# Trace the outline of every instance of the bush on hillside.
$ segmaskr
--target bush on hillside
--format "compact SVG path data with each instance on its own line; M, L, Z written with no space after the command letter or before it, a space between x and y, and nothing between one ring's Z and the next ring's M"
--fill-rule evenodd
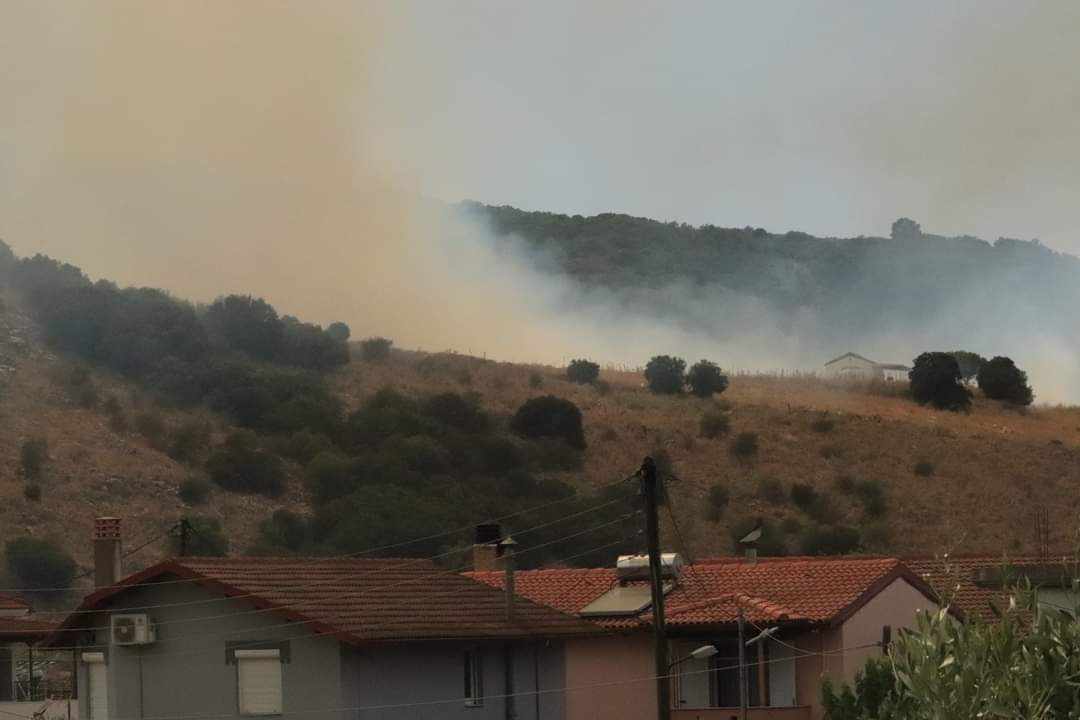
M134 422L135 429L145 438L150 445L156 449L161 449L165 448L165 439L167 427L163 418L157 411L149 410L140 413L135 417Z
M756 491L758 497L773 505L779 505L785 502L786 494L782 483L779 479L772 477L766 476L758 479Z
M727 388L729 384L728 378L715 363L702 359L692 366L686 376L686 381L694 395L701 398L708 398L715 394L723 393Z
M305 465L321 452L330 451L333 447L333 442L325 435L305 429L301 429L289 435L278 439L275 446L277 453L298 463Z
M42 497L42 489L40 484L34 483L24 485L23 495L26 499L32 502L39 502Z
M644 371L644 375L650 390L655 393L662 394L676 394L681 393L685 384L685 375L686 363L684 359L665 355L658 355L650 359Z
M516 434L525 438L560 438L572 447L581 450L586 447L581 412L573 402L550 395L529 399L517 410L510 422L510 428Z
M381 337L371 337L360 342L361 358L367 362L381 362L387 360L390 355L393 341L389 339Z
M284 324L275 309L263 299L250 296L231 295L217 300L206 309L205 317L212 336L226 346L260 360L273 361L279 353L285 331Z
M759 451L758 435L754 432L743 432L738 434L732 442L730 448L731 453L737 458L742 459L749 459L755 457Z
M848 554L856 551L860 548L861 538L858 530L850 527L840 526L820 526L806 530L800 540L800 549L803 555L839 555Z
M956 359L947 352L925 352L915 359L913 368L909 372L910 387L913 398L920 404L930 404L939 409L955 411L967 410L971 403L971 393L963 383L961 373Z
M228 436L224 444L215 449L211 454L206 465L210 479L216 484L224 489L235 492L260 494L270 497L278 497L284 491L285 471L284 466L280 458L260 448L257 436L249 431L237 431Z
M208 448L210 443L210 431L205 421L198 419L190 419L185 421L173 431L169 439L168 454L174 460L184 463L192 463L201 458Z
M730 428L730 419L727 414L716 410L708 410L703 415L700 421L700 436L710 439L714 439L729 432Z
M20 447L20 469L25 479L32 481L39 480L44 473L44 469L48 459L48 440L43 437L34 437L23 441Z
M211 483L205 479L200 477L191 477L180 484L177 493L180 500L186 504L191 506L202 505L208 501L212 490Z
M190 516L186 518L189 525L189 530L186 549L181 547L181 539L178 532L170 535L170 543L174 555L179 555L185 550L188 557L223 557L228 554L229 542L218 519L207 516Z
M56 544L46 540L28 537L22 537L9 541L6 545L6 557L8 570L21 587L36 589L62 589L70 587L75 576L77 567L73 558Z
M1026 373L1018 368L1010 358L998 356L986 362L980 367L977 376L978 387L988 398L1006 401L1013 404L1024 406L1029 405L1033 402L1034 394L1028 382Z
M479 397L474 394L463 395L455 392L447 392L430 396L423 404L423 413L447 427L458 431L472 434L483 433L489 428L490 419L486 412L480 407Z
M921 477L929 477L935 474L935 467L933 463L927 460L923 460L916 463L913 469L914 474Z
M956 350L949 353L957 361L961 376L966 383L976 378L982 365L986 363L986 359L980 355L971 351Z
M586 359L575 359L570 362L566 370L566 376L569 381L581 384L587 384L595 382L599 378L600 366L596 363L592 362Z
M877 518L884 516L887 510L887 499L884 485L878 480L868 480L857 483L855 487L856 496L863 507L865 513L868 517Z
M830 433L835 427L835 421L827 416L823 416L816 419L811 422L810 427L813 431L820 433Z
M306 517L285 509L279 509L261 523L259 529L262 544L272 549L279 549L294 553L300 552L310 541L311 530L309 521Z
M538 372L530 372L528 383L529 381L529 387L533 389L540 389L543 385L543 376Z
M790 489L790 497L794 505L801 510L808 513L819 500L819 493L812 485L805 483L794 483Z
M824 459L829 460L840 457L844 454L842 448L834 444L827 444L819 447L819 455Z
M710 487L707 498L708 503L707 508L706 517L711 520L715 521L719 520L730 501L730 494L726 486L718 483Z

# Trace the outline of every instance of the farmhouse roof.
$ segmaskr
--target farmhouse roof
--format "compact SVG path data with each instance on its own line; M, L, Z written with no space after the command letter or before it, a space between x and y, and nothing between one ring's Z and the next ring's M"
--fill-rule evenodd
M443 569L426 560L407 559L241 558L179 558L165 561L88 596L61 627L67 629L85 626L93 615L85 611L106 609L115 598L140 586L186 578L215 594L247 603L255 608L304 624L312 633L333 636L346 643L430 639L471 639L568 636L597 633L597 628L567 614L518 596L514 604L513 620L507 620L505 593L457 573Z
M861 360L876 365L876 362L854 352L848 352L825 363L825 366L827 366L849 357Z
M896 579L903 579L932 600L936 598L928 585L896 558L848 557L812 557L760 558L755 562L733 557L707 559L683 568L678 582L666 597L666 621L671 628L713 627L735 625L740 606L746 618L752 622L799 624L840 624ZM614 568L523 570L515 575L515 591L529 599L575 615L619 582ZM625 616L590 617L589 620L609 629L630 629L646 627L650 622L652 609L648 606L639 615ZM503 587L503 574L499 572L472 572L471 576L496 588Z

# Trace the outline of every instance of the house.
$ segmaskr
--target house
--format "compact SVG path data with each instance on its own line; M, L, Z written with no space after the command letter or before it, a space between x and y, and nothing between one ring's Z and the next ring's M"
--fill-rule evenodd
M1076 589L1075 582L1080 579L1080 559L1072 552L1055 555L1006 557L1000 556L964 556L940 558L919 558L905 559L905 563L929 584L948 595L950 603L968 618L993 623L1009 607L1012 588L1021 583L1029 583L1035 592L1039 610L1067 611L1074 614L1080 605L1080 594Z
M47 681L52 658L35 652L37 645L47 639L56 628L56 623L34 614L29 603L17 596L0 593L0 715L29 716L45 709L44 717L67 716L70 699L70 688L67 683L59 682L50 687ZM70 676L70 663L63 663L65 667L59 669L58 675Z
M825 363L824 368L824 373L828 378L851 380L867 380L880 379L889 381L900 380L907 380L910 368L902 364L884 363L876 362L856 353L848 352Z
M675 555L665 562L666 622L672 660L674 720L726 720L739 715L738 630L740 613L746 622L746 637L760 639L748 647L750 719L815 720L822 717L819 695L822 678L850 681L868 658L880 655L893 630L913 625L918 612L938 609L932 589L897 558L870 557L714 558L683 566ZM640 680L654 677L651 608L644 558L623 557L616 568L525 570L514 574L515 591L529 599L590 621L612 634L566 641L566 675L571 685L565 697L567 720L607 717L640 720L655 718L656 684ZM503 588L505 573L483 570L469 575L496 588ZM693 659L693 650L709 646L717 651L710 659Z
M423 559L231 558L173 558L114 582L104 583L119 557L120 533L99 527L94 543L100 589L87 596L53 635L52 645L75 648L78 656L79 715L88 720L191 716L220 718L287 714L311 720L430 718L561 720L566 713L560 688L565 686L564 642L601 632L595 625L441 568Z

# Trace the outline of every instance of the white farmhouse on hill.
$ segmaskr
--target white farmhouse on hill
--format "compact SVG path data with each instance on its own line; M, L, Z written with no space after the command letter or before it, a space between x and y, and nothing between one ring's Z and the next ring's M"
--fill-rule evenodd
M909 368L901 364L880 363L853 352L848 352L824 364L826 377L838 379L867 380L871 379L898 380L906 380Z

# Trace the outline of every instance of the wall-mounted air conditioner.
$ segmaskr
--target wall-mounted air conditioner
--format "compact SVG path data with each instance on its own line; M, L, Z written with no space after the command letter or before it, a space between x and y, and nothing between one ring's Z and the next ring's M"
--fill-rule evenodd
M156 641L156 631L146 614L116 614L111 616L111 640L113 645L123 646L146 645Z

